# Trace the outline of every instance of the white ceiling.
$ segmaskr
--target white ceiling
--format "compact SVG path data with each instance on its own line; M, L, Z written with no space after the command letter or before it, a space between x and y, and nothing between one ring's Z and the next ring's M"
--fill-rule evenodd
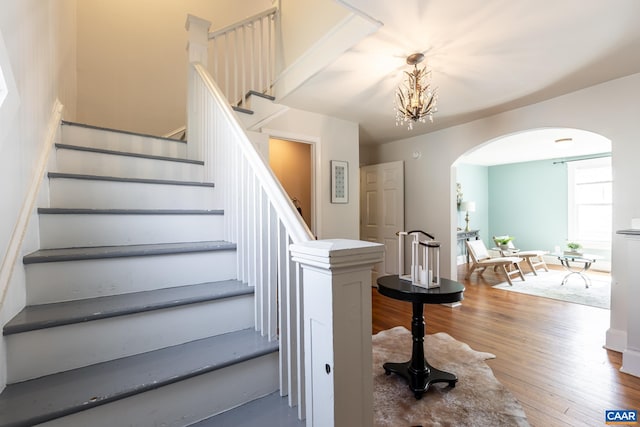
M377 32L363 40L289 96L284 102L290 106L343 118L360 123L361 144L373 144L402 139L463 123L525 105L554 97L609 80L640 72L640 0L561 0L545 2L530 0L344 0L384 24ZM412 131L395 126L393 106L394 92L407 68L405 57L414 52L424 52L439 94L438 111L434 116L434 123L417 124Z

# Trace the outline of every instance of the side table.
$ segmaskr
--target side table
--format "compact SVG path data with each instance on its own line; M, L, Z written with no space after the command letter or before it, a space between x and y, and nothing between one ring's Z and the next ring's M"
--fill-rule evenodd
M555 253L554 254L568 273L563 279L561 285L564 285L572 275L577 275L582 278L585 284L585 288L588 288L590 283L590 278L585 274L596 260L603 258L599 256L587 254L577 254ZM582 267L572 267L570 262L582 263Z
M461 283L441 277L441 287L428 289L412 285L409 281L399 279L398 275L378 277L378 292L384 296L403 301L411 302L413 307L412 320L412 337L413 343L411 360L401 363L384 362L383 367L387 375L394 373L406 379L416 399L420 399L432 383L446 382L453 388L458 380L457 375L436 369L429 364L425 357L424 348L425 325L423 311L423 304L438 304L460 302L463 298L464 287Z

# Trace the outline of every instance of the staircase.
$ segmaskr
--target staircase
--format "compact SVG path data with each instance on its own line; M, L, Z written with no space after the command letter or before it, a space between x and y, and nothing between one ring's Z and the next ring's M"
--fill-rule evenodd
M224 212L216 204L216 186L204 180L203 161L186 160L186 142L177 141L63 122L60 143L55 146L56 172L49 173L50 208L38 209L41 249L24 257L27 285L27 307L4 326L8 385L0 396L0 426L186 426L278 390L278 342L255 333L254 288L236 279L236 244L223 241Z
M189 15L187 131L191 143L65 122L49 163L47 207L38 210L41 249L24 257L27 306L3 327L7 386L0 395L0 426L112 427L117 426L233 426L276 425L285 427L307 425L371 425L370 306L366 304L370 290L371 266L383 257L379 245L337 239L317 242L256 148L266 135L254 131L287 109L272 103L275 9L271 9L211 34L208 21ZM232 77L239 71L224 65L225 75L212 77L207 68L209 41L218 46L243 41L224 56L249 74ZM341 353L334 350L334 341L341 344ZM240 111L234 114L230 102Z

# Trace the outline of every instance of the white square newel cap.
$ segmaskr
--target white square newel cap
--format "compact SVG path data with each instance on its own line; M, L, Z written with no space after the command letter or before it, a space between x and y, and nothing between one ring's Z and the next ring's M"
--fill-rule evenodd
M341 239L326 239L328 240L311 241L298 244L291 244L290 249L292 255L293 261L322 268L331 269L357 266L377 263L382 260L384 253L384 245L377 243L357 240Z

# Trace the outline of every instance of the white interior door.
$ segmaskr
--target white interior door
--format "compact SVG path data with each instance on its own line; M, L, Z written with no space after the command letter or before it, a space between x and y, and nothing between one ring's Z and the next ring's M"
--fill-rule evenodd
M404 169L402 161L366 166L360 169L360 204L360 239L373 242L385 244L385 255L383 261L374 266L374 279L380 276L398 274L398 248L396 232L404 230Z

